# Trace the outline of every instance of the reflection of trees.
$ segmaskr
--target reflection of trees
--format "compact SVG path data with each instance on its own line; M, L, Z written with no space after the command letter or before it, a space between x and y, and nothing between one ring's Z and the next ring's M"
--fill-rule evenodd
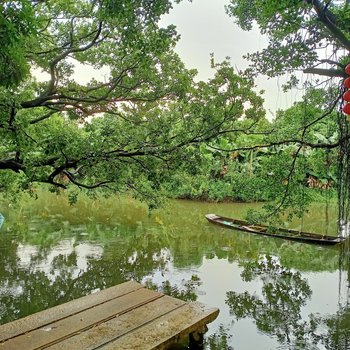
M300 321L300 309L305 303L306 299L311 296L311 291L306 280L302 279L300 273L294 273L289 270L284 268L275 260L269 256L262 261L249 263L245 268L242 274L242 279L247 282L259 277L263 283L262 292L263 299L256 295L251 295L247 292L240 294L231 291L227 293L227 302L232 313L239 319L247 317L253 317L259 330L270 335L276 336L279 342L284 343L290 343L304 340L300 336L305 326L304 322Z
M302 271L335 271L338 267L338 251L329 247L320 249L314 246L289 242L278 239L268 239L255 235L250 235L216 227L207 223L204 217L206 209L192 202L182 201L171 202L166 208L153 212L151 216L147 216L147 209L139 203L126 198L120 199L113 198L102 200L81 199L76 205L70 206L65 195L57 196L45 193L40 195L40 199L29 203L23 207L18 212L12 211L7 222L7 228L11 223L19 223L22 227L21 233L16 227L16 234L21 242L35 245L45 249L52 247L65 237L74 237L78 240L82 240L81 233L87 234L83 238L87 241L95 241L107 245L119 237L119 246L126 246L139 243L137 249L140 253L141 243L144 253L152 255L151 247L157 247L156 254L160 247L169 249L172 254L174 266L179 268L193 265L200 266L204 257L226 259L230 262L257 258L262 250L266 253L279 256L284 265Z
M301 314L301 308L311 296L311 290L306 280L302 278L300 272L294 272L280 265L277 260L267 255L263 260L247 263L241 275L243 280L248 282L259 278L263 284L260 296L246 292L241 294L231 291L227 293L227 302L231 314L235 316L237 320L249 317L254 320L258 329L262 332L275 337L287 349L319 349L321 345L326 349L333 350L337 349L342 350L349 349L350 329L350 309L346 308L331 317L326 317L315 315L309 315L309 321L302 320Z
M130 226L121 222L116 225L104 224L92 216L87 224L69 221L53 213L46 213L44 218L40 219L38 215L32 216L30 220L9 226L7 233L0 236L0 247L6 247L6 254L2 254L0 261L0 323L4 323L68 301L90 293L95 290L102 289L133 279L140 281L146 276L158 270L164 271L171 257L167 249L175 238L166 229L163 225L151 225L145 226L141 221L136 225ZM195 287L200 283L194 275L192 280L186 282L184 290L167 282L160 287L163 292L187 300L196 300L196 294ZM79 258L77 251L80 245L87 245L100 248L102 256L84 256L84 269L79 264ZM20 245L27 247L35 247L30 256L26 256L27 264L21 264L18 254ZM65 250L61 243L66 241L71 242L70 249Z
M150 250L154 253L149 255L147 251L131 243L127 245L123 245L123 249L107 250L104 257L100 259L92 259L87 261L87 268L77 273L79 269L76 252L74 251L67 255L63 254L58 255L53 259L49 271L41 271L37 269L46 258L40 251L38 256L32 257L30 264L24 267L18 266L16 259L16 249L11 250L11 254L7 254L8 260L1 260L0 289L0 324L28 315L33 313L80 297L88 294L95 290L104 289L121 283L127 280L134 279L140 282L144 276L157 269L164 269L168 257L162 253L156 254L156 247ZM183 290L167 281L160 287L153 285L153 289L158 289L167 294L186 300L196 300L196 288L200 283L198 277L193 276L191 280L186 282ZM135 242L133 235L130 239Z
M90 293L95 290L102 289L133 279L140 281L144 276L155 270L164 268L168 257L161 253L164 242L160 239L152 239L148 237L140 238L141 231L122 228L112 236L108 234L109 228L104 229L95 225L85 228L87 236L95 236L100 229L105 235L106 241L100 238L98 246L103 245L102 254L100 258L85 256L85 266L83 270L79 264L76 249L80 244L85 242L86 236L71 235L74 242L73 251L60 251L60 246L52 242L49 231L40 230L29 237L17 227L0 237L0 247L6 247L6 254L1 254L0 265L0 323L4 323L68 301ZM19 242L28 239L38 248L28 258L28 262L22 266L18 257ZM40 266L47 265L48 258L51 253L56 254L47 268L43 270ZM69 228L74 231L74 225ZM22 235L23 239L18 239ZM12 239L17 236L17 240Z
M149 217L143 208L124 202L124 207L113 202L92 204L80 202L80 207L70 207L61 201L47 200L46 202L24 208L20 213L11 212L12 219L7 220L0 236L0 324L53 306L131 279L142 281L145 277L168 268L169 262L177 268L199 266L204 258L214 258L225 259L229 262L256 260L261 251L279 256L284 266L301 270L321 271L326 270L333 271L338 268L338 251L334 249L326 249L255 236L223 229L207 224L200 210L184 208L177 201L169 211L156 211ZM287 283L294 283L296 292L299 285L303 285L302 280L298 282L296 277L287 277L290 270L276 267L273 275L262 269L253 264L245 269L245 279L260 277L266 283L270 280L270 287L266 287L266 295L277 300L276 283L280 283L279 298L293 299L293 295L284 294ZM195 300L197 293L195 280L177 282L169 281L155 288L169 294L187 300ZM76 248L82 243L101 248L101 256L85 256L84 269L80 267ZM18 259L18 249L20 245L37 247L37 251L31 257L29 265L20 266ZM220 332L212 338L212 349L219 349L225 340L225 334ZM71 239L74 243L74 251L59 252L60 242ZM44 272L37 267L42 266L52 253L56 254L50 265L50 271ZM285 307L296 308L295 315L297 320L298 299L294 306L286 302ZM299 297L308 294L306 290L299 292ZM250 297L251 303L257 302L258 297ZM278 279L284 274L285 285ZM273 271L273 265L268 268ZM266 315L271 318L275 315Z
M209 336L208 337L205 341L206 348L210 349L211 350L221 350L226 349L224 350L229 350L234 349L230 346L229 345L229 340L233 336L229 334L229 330L222 326L224 325L220 325L217 332L216 333Z
M201 283L199 277L195 275L192 275L191 279L187 281L182 281L183 286L179 286L174 284L167 280L158 285L150 279L146 280L145 283L146 287L150 289L156 290L160 292L182 300L187 301L196 301L197 299L196 289Z
M162 210L157 213L166 229L172 231L172 235L175 239L170 240L170 248L174 257L174 265L177 267L187 266L190 264L200 265L204 256L209 259L216 257L220 259L226 259L230 262L236 261L257 259L262 251L267 254L278 256L285 266L303 271L334 271L338 269L339 257L339 252L337 247L322 247L301 243L292 242L280 239L273 239L218 227L207 223L204 218L206 211L192 202L182 201L171 202L170 210ZM229 212L226 216L233 216Z
M350 349L350 310L349 306L348 306L338 311L336 315L329 317L315 317L314 321L318 326L320 328L328 328L328 333L326 337L324 336L319 337L319 339L315 336L317 340L321 341L324 345L327 350L336 350L334 349L345 350Z

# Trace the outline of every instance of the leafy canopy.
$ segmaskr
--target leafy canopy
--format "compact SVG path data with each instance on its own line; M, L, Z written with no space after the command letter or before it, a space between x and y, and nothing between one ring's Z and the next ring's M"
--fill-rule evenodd
M195 72L187 70L173 49L178 37L174 26L160 27L158 23L160 17L172 8L171 0L78 0L73 2L63 0L29 1L24 2L4 1L6 25L13 27L18 39L8 37L1 65L14 49L24 61L14 63L24 69L14 70L17 75L10 77L0 88L0 190L15 194L20 190L35 190L33 183L47 183L55 190L73 185L81 189L99 189L106 193L132 191L137 195L152 202L155 193L162 193L161 183L170 171L179 166L191 166L191 159L182 155L191 153L187 147L197 148L201 142L208 142L236 129L235 125L243 119L251 126L264 116L261 97L252 92L253 83L236 75L233 69L225 62L217 66L217 74L211 81L195 83L193 79ZM94 78L83 84L74 75L78 65L96 73ZM29 67L46 72L49 80L38 83ZM103 78L97 72L102 69L107 72ZM12 24L12 17L19 21Z
M350 15L349 0L303 0L281 1L273 0L269 1L259 0L250 1L238 0L231 0L226 7L227 13L234 18L235 22L244 30L251 30L256 24L262 34L266 35L268 39L268 46L260 51L246 55L252 63L249 69L244 73L250 76L264 74L270 77L276 77L291 72L289 82L283 87L287 89L298 85L297 72L309 73L317 77L311 84L323 84L324 90L322 108L308 109L306 117L308 121L296 131L294 141L297 150L293 159L293 165L297 164L296 157L306 147L327 151L334 150L338 153L337 166L337 183L339 214L339 223L348 221L350 213L349 195L350 191L349 159L350 151L350 136L347 118L341 112L344 102L342 98L344 88L341 84L342 80L347 77L344 67L349 64L350 36L349 25ZM291 138L287 135L279 134L279 141L273 138L270 143L290 144ZM329 136L324 126L332 123L328 118L333 118L333 136ZM289 180L294 176L295 172L293 166L288 176ZM306 83L304 87L310 88L310 84ZM301 115L299 107L296 116ZM287 112L284 117L290 118ZM334 131L335 121L337 125Z
M251 30L256 23L262 33L266 34L269 41L268 47L259 52L249 54L248 58L252 61L251 72L256 73L260 72L272 77L299 70L310 73L333 77L344 77L343 67L350 60L344 50L350 50L350 34L349 30L350 10L349 1L294 0L273 0L269 1L261 0L248 1L240 0L230 0L230 4L226 8L227 13L234 18L235 22L244 30Z

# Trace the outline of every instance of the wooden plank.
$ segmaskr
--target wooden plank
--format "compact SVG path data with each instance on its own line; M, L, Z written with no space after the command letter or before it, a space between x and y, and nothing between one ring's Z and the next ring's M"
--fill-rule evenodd
M118 285L78 299L50 308L50 312L46 310L28 316L0 326L0 343L5 340L28 332L34 329L39 328L73 314L92 307L136 290L143 288L143 286L134 281L129 281Z
M113 342L114 341L139 329L159 318L185 306L185 302L168 296L164 296L129 312L109 320L104 323L90 329L83 333L75 335L61 342L54 344L46 349L53 350L84 349L98 349ZM147 348L146 344L144 344L144 348Z
M1 349L40 349L48 344L52 344L60 341L74 334L80 333L90 328L100 324L110 319L134 309L157 298L161 298L165 295L143 288L141 288L118 297L98 305L73 314L68 317L62 318L43 327L37 328L8 340L2 344Z
M209 308L199 303L188 303L148 289L136 282L127 282L122 284L41 312L13 322L0 326L0 350L33 350L48 349L52 350L91 349L103 349L107 350L118 349L140 350L151 349L162 349L195 331L201 332L206 324L211 322L217 317L219 310L215 308Z
M219 312L218 308L209 308L199 302L187 303L181 307L149 323L141 328L138 328L133 331L128 333L112 342L111 342L97 349L104 350L165 350L172 344L176 343L182 338L196 331L203 332L205 325L215 320Z

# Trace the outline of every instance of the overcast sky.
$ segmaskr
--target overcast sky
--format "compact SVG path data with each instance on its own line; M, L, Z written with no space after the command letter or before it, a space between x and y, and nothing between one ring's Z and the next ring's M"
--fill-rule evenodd
M232 66L242 70L248 66L248 62L241 57L245 54L254 52L262 49L267 45L267 40L256 30L248 32L242 31L225 12L224 6L230 0L195 0L191 3L185 0L179 4L175 5L171 13L163 18L162 23L176 25L177 30L181 37L176 50L188 68L196 68L199 72L198 79L205 80L213 76L213 71L210 67L210 53L214 52L215 62L222 62L228 55L231 59ZM278 109L283 109L289 106L301 96L295 90L284 94L281 87L286 82L289 77L284 77L277 79L268 79L265 77L261 77L257 80L258 90L264 89L266 91L264 96L265 100L265 108L273 113ZM271 118L271 112L267 112L267 116Z

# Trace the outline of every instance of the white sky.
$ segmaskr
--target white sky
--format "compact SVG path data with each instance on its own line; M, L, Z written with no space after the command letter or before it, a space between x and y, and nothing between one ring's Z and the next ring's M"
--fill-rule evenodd
M170 14L164 17L162 22L164 25L171 24L176 25L178 33L181 34L181 38L176 48L177 52L185 63L188 68L195 68L199 71L198 78L201 80L205 80L213 76L213 71L210 67L210 53L214 52L215 62L222 62L228 55L231 59L231 64L238 69L243 69L247 67L249 63L241 57L245 54L254 52L262 49L266 46L267 40L256 30L248 32L242 31L225 12L224 6L230 0L193 0L192 4L188 0L184 0L179 5L175 4L173 9ZM286 82L289 77L284 77L277 79L268 79L265 77L261 77L257 80L258 90L265 89L265 109L272 111L267 113L268 118L278 109L285 109L298 99L301 95L294 90L284 94L281 87Z

